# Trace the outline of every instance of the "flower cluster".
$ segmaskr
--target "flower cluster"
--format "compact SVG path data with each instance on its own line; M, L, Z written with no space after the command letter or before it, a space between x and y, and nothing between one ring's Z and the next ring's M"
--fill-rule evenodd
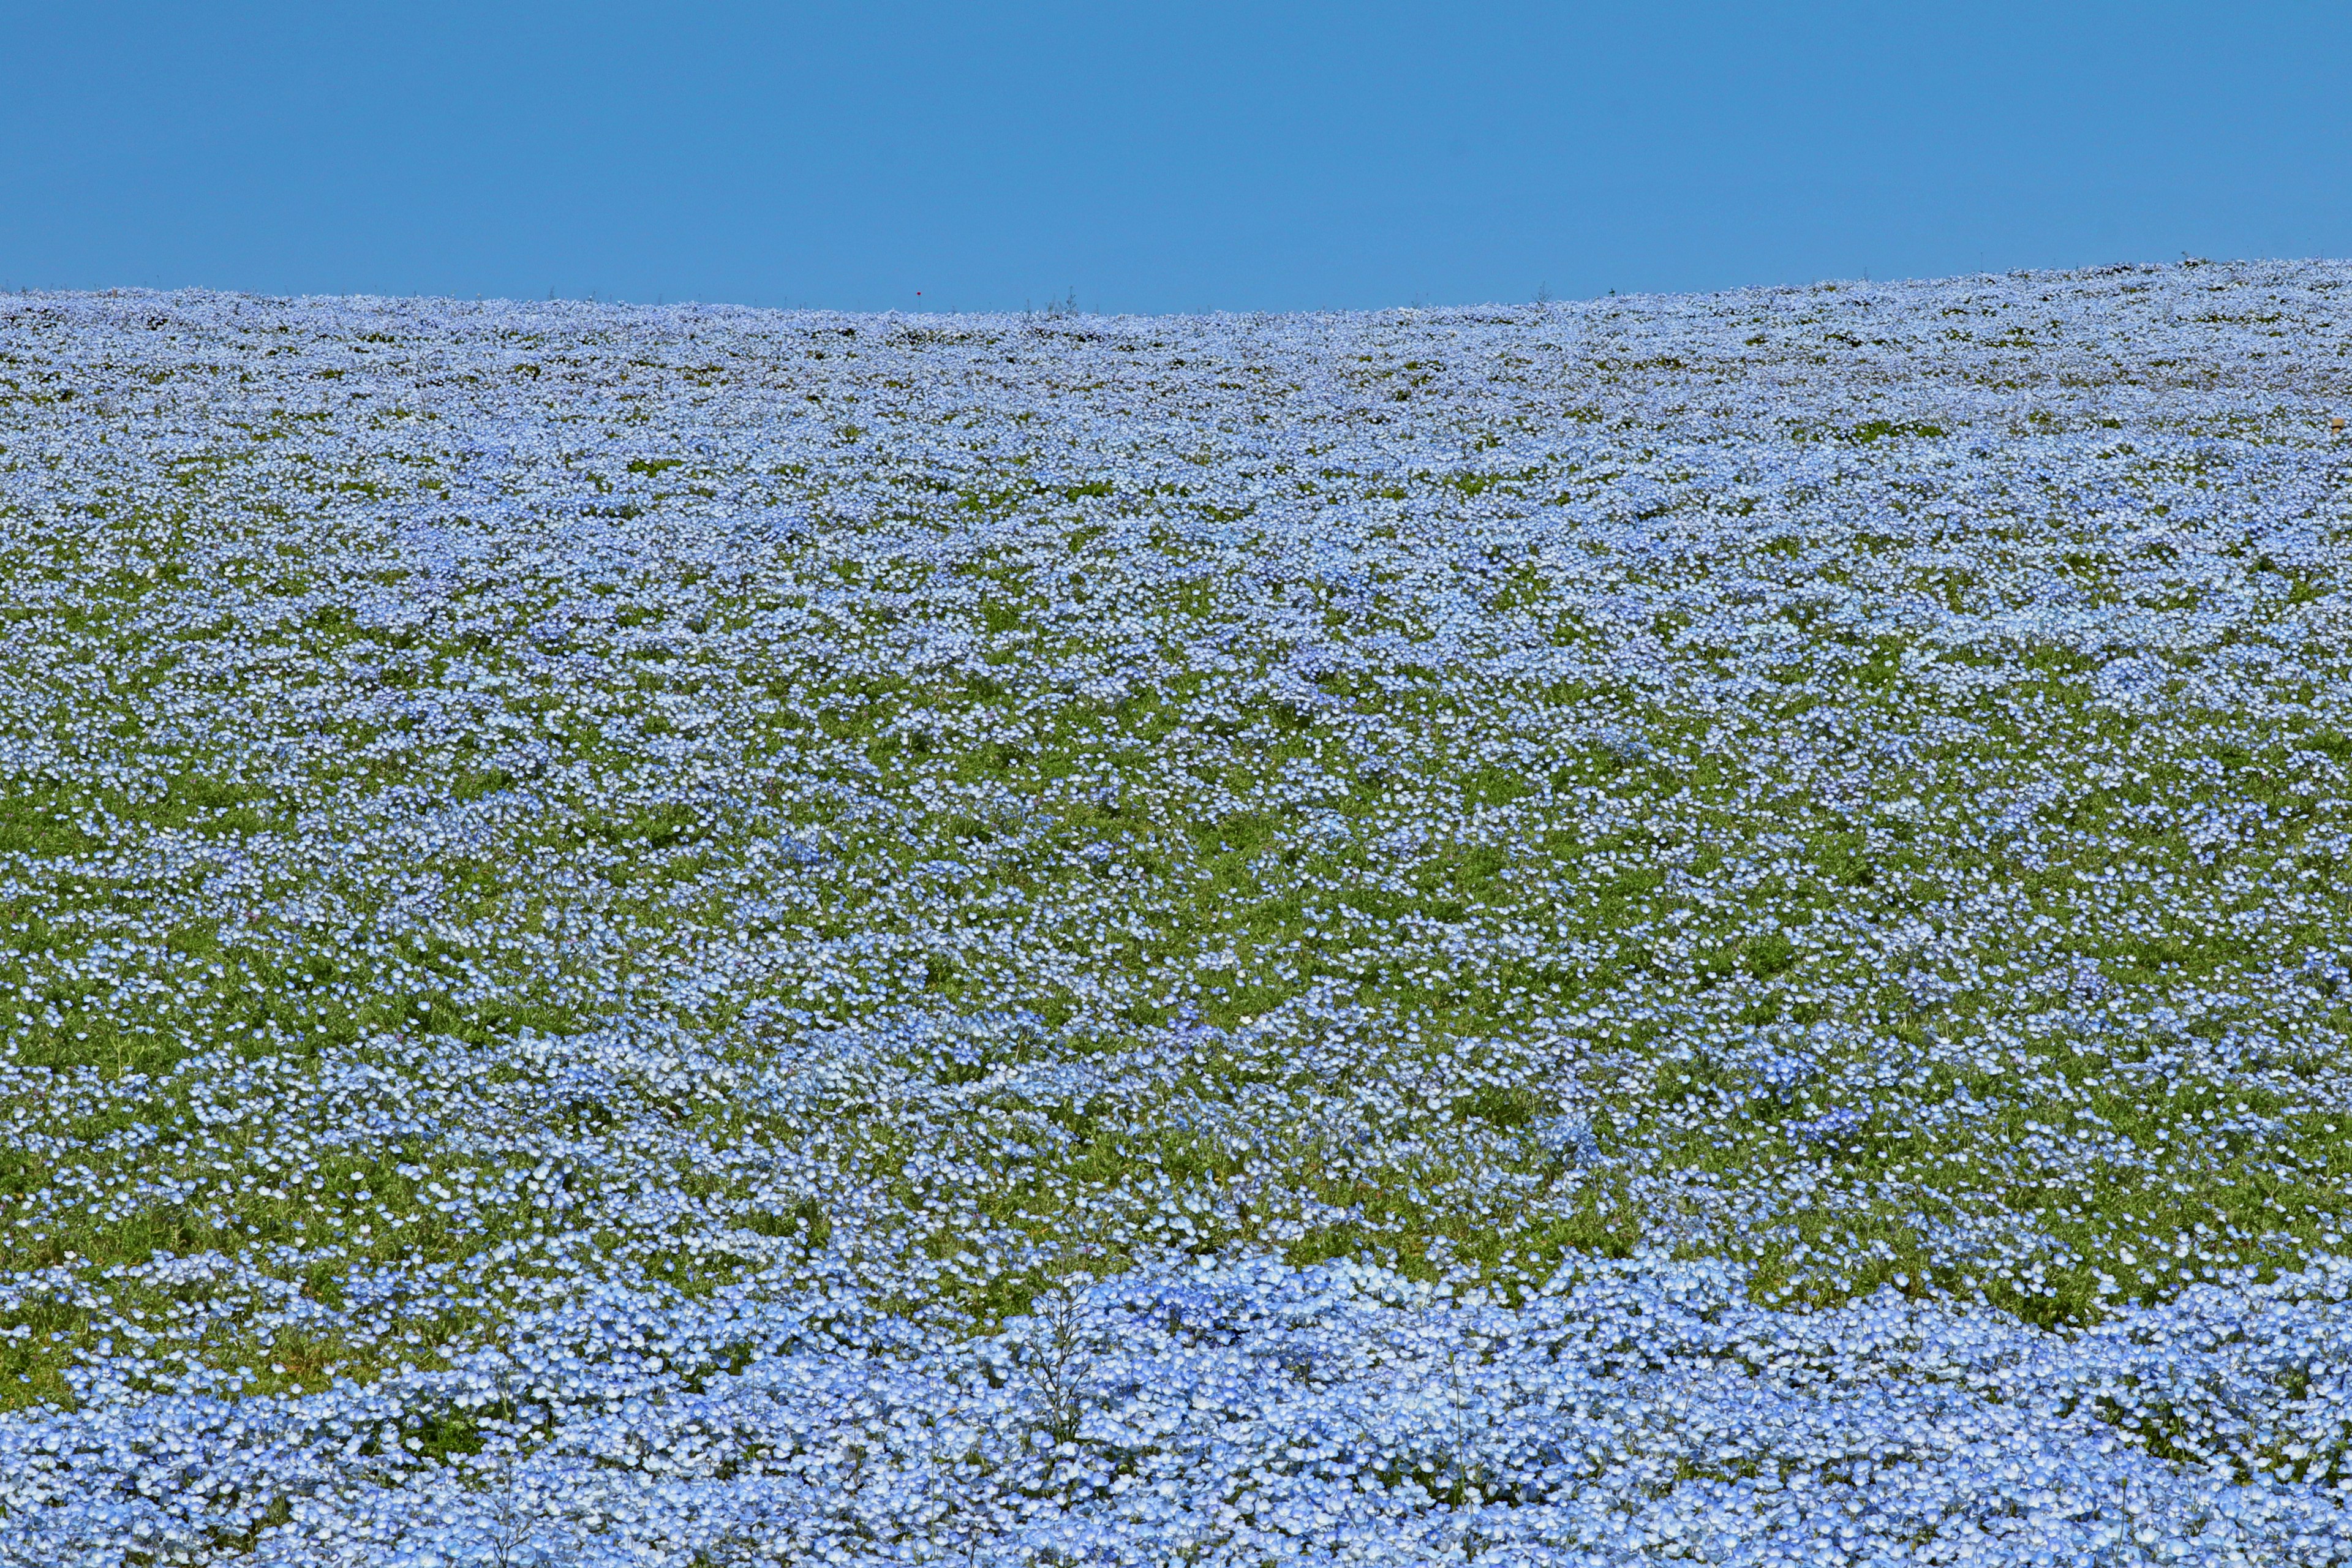
M919 317L121 292L0 298L0 1563L2352 1563L2352 615L2347 452L2329 423L2352 378L2343 267L2143 268L1489 310L1272 318Z

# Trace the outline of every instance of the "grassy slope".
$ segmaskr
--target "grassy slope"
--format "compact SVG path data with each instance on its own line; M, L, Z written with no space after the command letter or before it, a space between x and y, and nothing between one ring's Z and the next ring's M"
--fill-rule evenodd
M269 318L330 384L304 408L262 334L168 353L126 331L102 365L16 317L0 384L16 427L148 446L57 460L11 437L0 902L9 1268L79 1286L16 1295L0 1402L53 1401L136 1335L267 1391L414 1363L488 1334L531 1276L630 1269L698 1287L870 1236L876 1277L992 1321L1052 1273L1174 1246L1471 1267L1507 1285L1647 1237L1752 1261L1760 1300L1833 1302L1882 1286L1985 1298L2045 1324L2340 1245L2346 1189L2342 977L2304 961L2345 951L2346 685L2334 458L2304 385L2244 356L2302 281L2247 277L2169 366L2095 341L2132 303L2095 279L1864 302L1812 295L1734 298L1696 325L1670 314L1368 321L1351 343L1128 324L1108 342L997 325L828 346L831 322L630 326L587 315L476 349L463 385L434 376L463 320ZM932 1102L906 1127L864 1090L762 1108L739 1092L830 1026L917 1009L1034 1019L901 1050L950 1090L1007 1064L1097 1073L1085 1088ZM698 1076L566 1099L533 1039L656 1016L709 1044ZM468 454L514 420L560 439L517 481ZM1346 395L1402 424L1285 422L1298 398ZM449 1280L375 1306L352 1295L368 1268ZM800 521L753 542L711 516L733 506ZM1598 1159L1539 1136L1565 1112L1591 1117ZM452 511L441 558L390 520ZM278 390L227 416L203 401L244 376ZM155 1258L220 1257L216 1279L172 1279ZM2317 302L2293 330L2325 355L2334 320ZM753 428L792 400L819 405L780 438Z

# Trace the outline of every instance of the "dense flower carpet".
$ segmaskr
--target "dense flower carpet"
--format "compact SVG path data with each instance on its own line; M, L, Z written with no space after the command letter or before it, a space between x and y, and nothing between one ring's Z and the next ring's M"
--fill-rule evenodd
M909 316L137 292L0 298L0 1563L360 1565L2053 1563L2352 1563L2352 266L2196 264L1504 308L1275 317Z

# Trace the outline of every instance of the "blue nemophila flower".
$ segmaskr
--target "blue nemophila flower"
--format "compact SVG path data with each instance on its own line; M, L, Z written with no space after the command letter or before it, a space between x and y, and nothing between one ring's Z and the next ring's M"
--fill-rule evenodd
M2345 1246L2352 668L2342 633L2347 512L2324 376L2343 342L2340 268L2139 268L1504 309L1258 319L869 318L719 309L35 294L0 300L0 1508L9 1551L36 1563L2340 1563L2352 1560Z
M1819 1079L1821 1069L1819 1064L1808 1055L1776 1055L1762 1061L1754 1068L1757 1084L1775 1099L1785 1101L1793 1098L1797 1091Z
M1575 1161L1588 1161L1597 1157L1600 1151L1591 1115L1580 1110L1570 1110L1538 1121L1533 1128L1537 1142L1549 1152L1564 1159Z
M1815 1117L1790 1122L1787 1129L1792 1137L1810 1142L1825 1143L1835 1142L1858 1133L1867 1126L1868 1116L1849 1107L1836 1107Z

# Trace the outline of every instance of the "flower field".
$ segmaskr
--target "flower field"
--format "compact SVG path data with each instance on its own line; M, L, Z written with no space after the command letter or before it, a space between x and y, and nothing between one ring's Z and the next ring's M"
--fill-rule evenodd
M0 297L0 1563L477 1565L2352 1563L2352 265L2193 265L1386 314L1177 318L846 316L711 308L120 294Z

